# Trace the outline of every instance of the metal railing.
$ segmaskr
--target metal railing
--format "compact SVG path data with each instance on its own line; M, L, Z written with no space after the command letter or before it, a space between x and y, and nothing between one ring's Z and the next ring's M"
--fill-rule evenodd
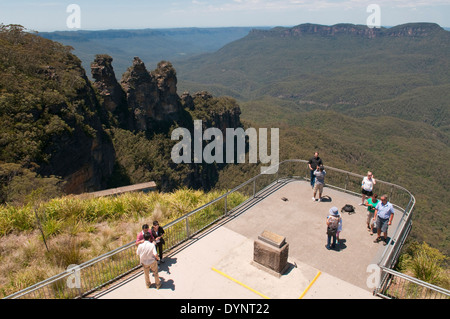
M389 268L381 267L382 271L387 275L388 283L387 288L379 292L378 295L385 298L394 299L450 299L450 291L438 286L427 283L402 273L397 272Z
M277 165L278 170L270 174L259 174L212 201L163 226L165 233L165 250L169 250L190 239L195 235L221 219L240 209L245 210L246 204L258 198L259 194L283 180L309 180L310 175L306 160L286 160ZM133 241L126 245L84 263L11 295L5 298L81 298L140 267L139 259L135 252L135 242ZM414 196L407 190L397 185L378 180L376 185L378 194L388 194L390 201L395 207L403 212L401 220L393 234L389 245L387 245L380 260L379 265L382 270L379 287L375 290L376 294L383 296L394 276L401 276L390 269L396 262L404 242L411 228L411 217L415 202ZM362 175L357 174L326 166L326 186L360 196ZM233 196L237 192L244 196L245 200L237 203Z

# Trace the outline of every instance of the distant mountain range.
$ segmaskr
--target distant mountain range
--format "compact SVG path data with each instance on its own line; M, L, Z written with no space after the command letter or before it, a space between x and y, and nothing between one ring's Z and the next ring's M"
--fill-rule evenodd
M226 27L222 28L189 28L122 30L84 31L70 31L40 32L39 36L74 47L74 53L81 59L86 70L90 69L90 62L94 60L96 54L107 54L114 58L114 68L119 79L131 63L134 57L139 56L148 66L155 66L161 60L175 61L201 53L216 51L226 44L243 37L250 31L259 27Z
M255 30L245 37L227 45L216 52L193 57L177 63L177 68L181 81L180 86L194 91L200 88L205 88L216 94L227 94L242 100L247 100L268 96L287 102L292 102L304 109L330 109L358 116L362 114L389 115L418 120L437 126L450 128L449 104L450 84L450 32L443 30L437 24L404 24L390 28L373 29L363 26L344 24L329 26L306 24L290 28L276 28L268 30Z

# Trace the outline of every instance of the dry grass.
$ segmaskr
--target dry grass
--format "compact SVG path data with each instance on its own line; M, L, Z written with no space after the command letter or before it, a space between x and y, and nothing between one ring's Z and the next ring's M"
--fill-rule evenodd
M221 192L204 193L200 191L183 189L172 193L129 193L118 196L93 199L78 199L72 196L55 199L41 204L38 209L39 218L44 232L48 251L44 242L32 207L24 207L0 206L0 224L3 228L3 233L0 233L0 296L4 297L66 270L69 265L81 263L133 241L144 223L150 224L156 219L163 225L220 196ZM236 194L235 198L229 200L242 201L243 197Z

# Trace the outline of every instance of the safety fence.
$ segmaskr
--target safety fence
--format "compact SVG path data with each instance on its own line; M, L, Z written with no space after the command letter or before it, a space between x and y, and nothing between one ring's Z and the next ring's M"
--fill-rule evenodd
M186 241L223 218L235 212L245 210L246 205L257 199L260 194L283 181L298 180L309 180L310 172L307 166L307 161L297 159L283 161L277 165L276 169L272 169L257 175L212 201L163 226L165 233L165 250L170 250ZM134 240L126 245L79 265L75 265L64 272L50 278L11 295L7 299L17 298L32 299L81 298L126 275L140 267ZM379 264L381 270L379 284L374 293L382 297L389 297L388 291L395 277L407 280L405 276L390 269L395 265L405 240L409 233L412 224L411 217L415 202L414 196L407 190L400 186L382 181L377 179L376 187L378 194L387 194L391 203L399 210L403 212L401 219L382 255ZM326 186L351 194L360 195L362 175L326 166ZM235 201L235 193L239 193L241 200ZM442 289L438 289L438 295L442 294ZM422 286L430 287L425 282ZM413 282L420 285L420 281ZM449 294L444 290L444 295Z
M384 289L380 289L377 294L382 297L390 299L450 299L450 291L438 286L434 285L428 283L402 273L400 273L389 268L381 267L382 271L386 276L385 280Z

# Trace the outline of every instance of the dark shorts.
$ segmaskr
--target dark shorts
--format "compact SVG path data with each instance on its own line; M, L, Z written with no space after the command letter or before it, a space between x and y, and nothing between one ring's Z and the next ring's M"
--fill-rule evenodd
M382 230L380 231L385 233L387 232L388 226L389 218L385 219L380 218L377 216L376 224L376 228Z
M363 189L362 190L362 194L363 194L367 196L372 196L373 195L373 191L367 191Z

